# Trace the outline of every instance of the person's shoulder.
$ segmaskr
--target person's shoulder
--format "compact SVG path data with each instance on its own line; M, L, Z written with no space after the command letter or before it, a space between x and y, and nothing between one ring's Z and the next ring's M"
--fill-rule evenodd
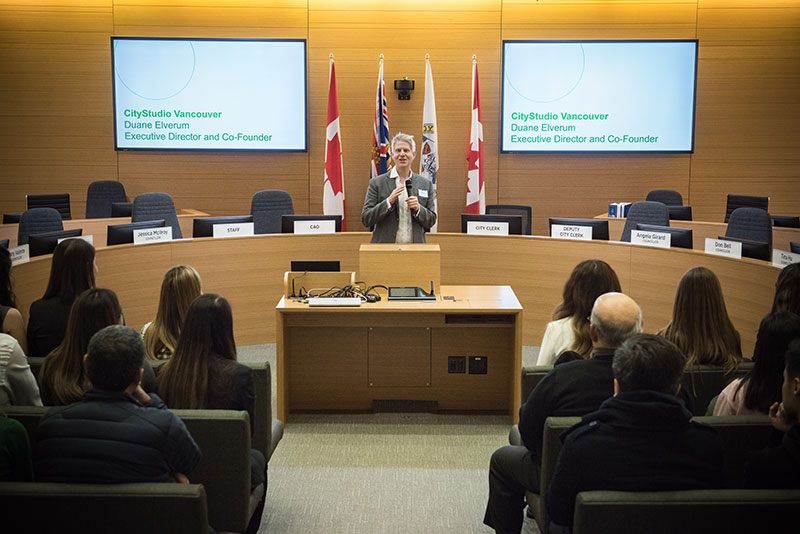
M565 431L563 435L564 445L568 442L574 443L579 442L584 443L594 437L603 429L604 425L602 421L597 419L589 420L590 421L583 420Z
M412 180L417 181L421 181L427 185L431 185L432 187L432 181L428 178L419 174L415 173L412 172Z

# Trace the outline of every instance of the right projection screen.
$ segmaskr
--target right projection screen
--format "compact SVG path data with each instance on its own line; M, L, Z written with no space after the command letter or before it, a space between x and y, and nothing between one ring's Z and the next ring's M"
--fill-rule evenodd
M697 40L643 41L503 41L502 128L501 152L678 152L689 153L693 151L697 60Z

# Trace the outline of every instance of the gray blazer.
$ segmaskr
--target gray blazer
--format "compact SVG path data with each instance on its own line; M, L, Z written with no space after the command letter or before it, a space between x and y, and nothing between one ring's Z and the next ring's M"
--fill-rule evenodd
M362 222L365 227L374 227L371 243L394 243L398 227L399 215L396 202L389 209L386 200L395 188L395 179L390 177L390 173L386 173L370 180L362 212ZM415 216L412 212L412 234L414 243L426 243L425 233L435 224L437 217L434 208L434 192L432 182L428 179L412 172L411 176L412 186L412 196L417 196L420 206L420 210ZM419 191L427 191L427 198L419 195Z

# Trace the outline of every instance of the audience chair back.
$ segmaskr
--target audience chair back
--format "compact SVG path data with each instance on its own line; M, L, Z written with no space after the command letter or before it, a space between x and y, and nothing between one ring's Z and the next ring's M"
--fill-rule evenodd
M573 534L614 534L630 532L646 532L650 534L702 534L717 532L749 534L775 530L778 525L793 525L797 520L797 512L800 507L800 490L761 490L728 489L724 490L693 490L662 492L632 492L596 491L579 493L576 499L573 529Z
M660 202L668 206L683 206L683 200L682 196L678 191L662 189L658 190L653 190L648 193L646 197L646 201Z
M161 192L152 192L138 195L134 200L132 214L132 222L137 222L163 219L166 221L166 225L172 227L172 235L173 239L179 239L183 238L172 197L169 194Z
M766 242L772 249L772 220L769 214L764 209L745 207L735 209L731 214L725 234L725 236L760 242Z
M254 234L268 234L281 232L281 227L282 215L293 215L294 211L291 197L287 192L279 190L265 190L257 192L253 197L251 204L251 213L253 217L254 229Z
M208 534L208 515L205 491L201 484L160 483L141 483L106 485L28 482L0 482L0 501L9 513L3 515L4 532L64 532L132 534L141 534L147 532L168 532L172 534Z
M769 197L740 195L727 194L726 211L724 222L728 223L731 215L737 208L746 207L758 208L768 212Z
M624 242L630 242L631 236L631 232L635 227L637 223L641 223L665 226L669 226L669 212L667 206L661 202L645 201L633 203L629 210L620 240Z
M108 218L112 217L112 203L117 202L126 202L127 200L124 186L121 182L110 180L92 182L89 186L87 191L86 208L86 219L95 218Z
M509 215L522 215L522 235L531 235L532 208L530 206L518 205L507 205L495 204L486 206L486 214Z
M26 194L27 205L27 209L47 207L56 209L60 214L63 220L71 220L70 197L69 193L64 194L27 195Z
M29 209L23 213L19 224L17 245L27 244L29 235L63 230L62 216L56 209L49 207L43 207Z
M709 402L723 390L733 379L743 377L754 365L753 361L740 362L736 369L730 372L718 366L704 365L696 365L691 370L687 368L682 378L682 386L693 400L693 415L705 415Z

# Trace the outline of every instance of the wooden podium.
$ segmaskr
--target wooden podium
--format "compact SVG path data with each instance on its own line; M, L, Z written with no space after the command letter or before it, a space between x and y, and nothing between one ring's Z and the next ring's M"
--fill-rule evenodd
M354 307L330 308L311 307L299 301L282 298L276 307L277 345L277 417L285 422L290 411L324 412L335 411L370 411L374 402L402 403L406 401L433 403L442 411L505 412L515 420L521 402L519 380L521 369L522 307L509 286L441 286L435 302L408 302L383 300Z
M441 277L440 248L438 244L362 244L359 250L359 268L358 279L365 282L368 287L377 284L388 286L417 286L429 292L431 280L434 284L435 292L439 294ZM386 295L385 290L380 290L381 295Z

